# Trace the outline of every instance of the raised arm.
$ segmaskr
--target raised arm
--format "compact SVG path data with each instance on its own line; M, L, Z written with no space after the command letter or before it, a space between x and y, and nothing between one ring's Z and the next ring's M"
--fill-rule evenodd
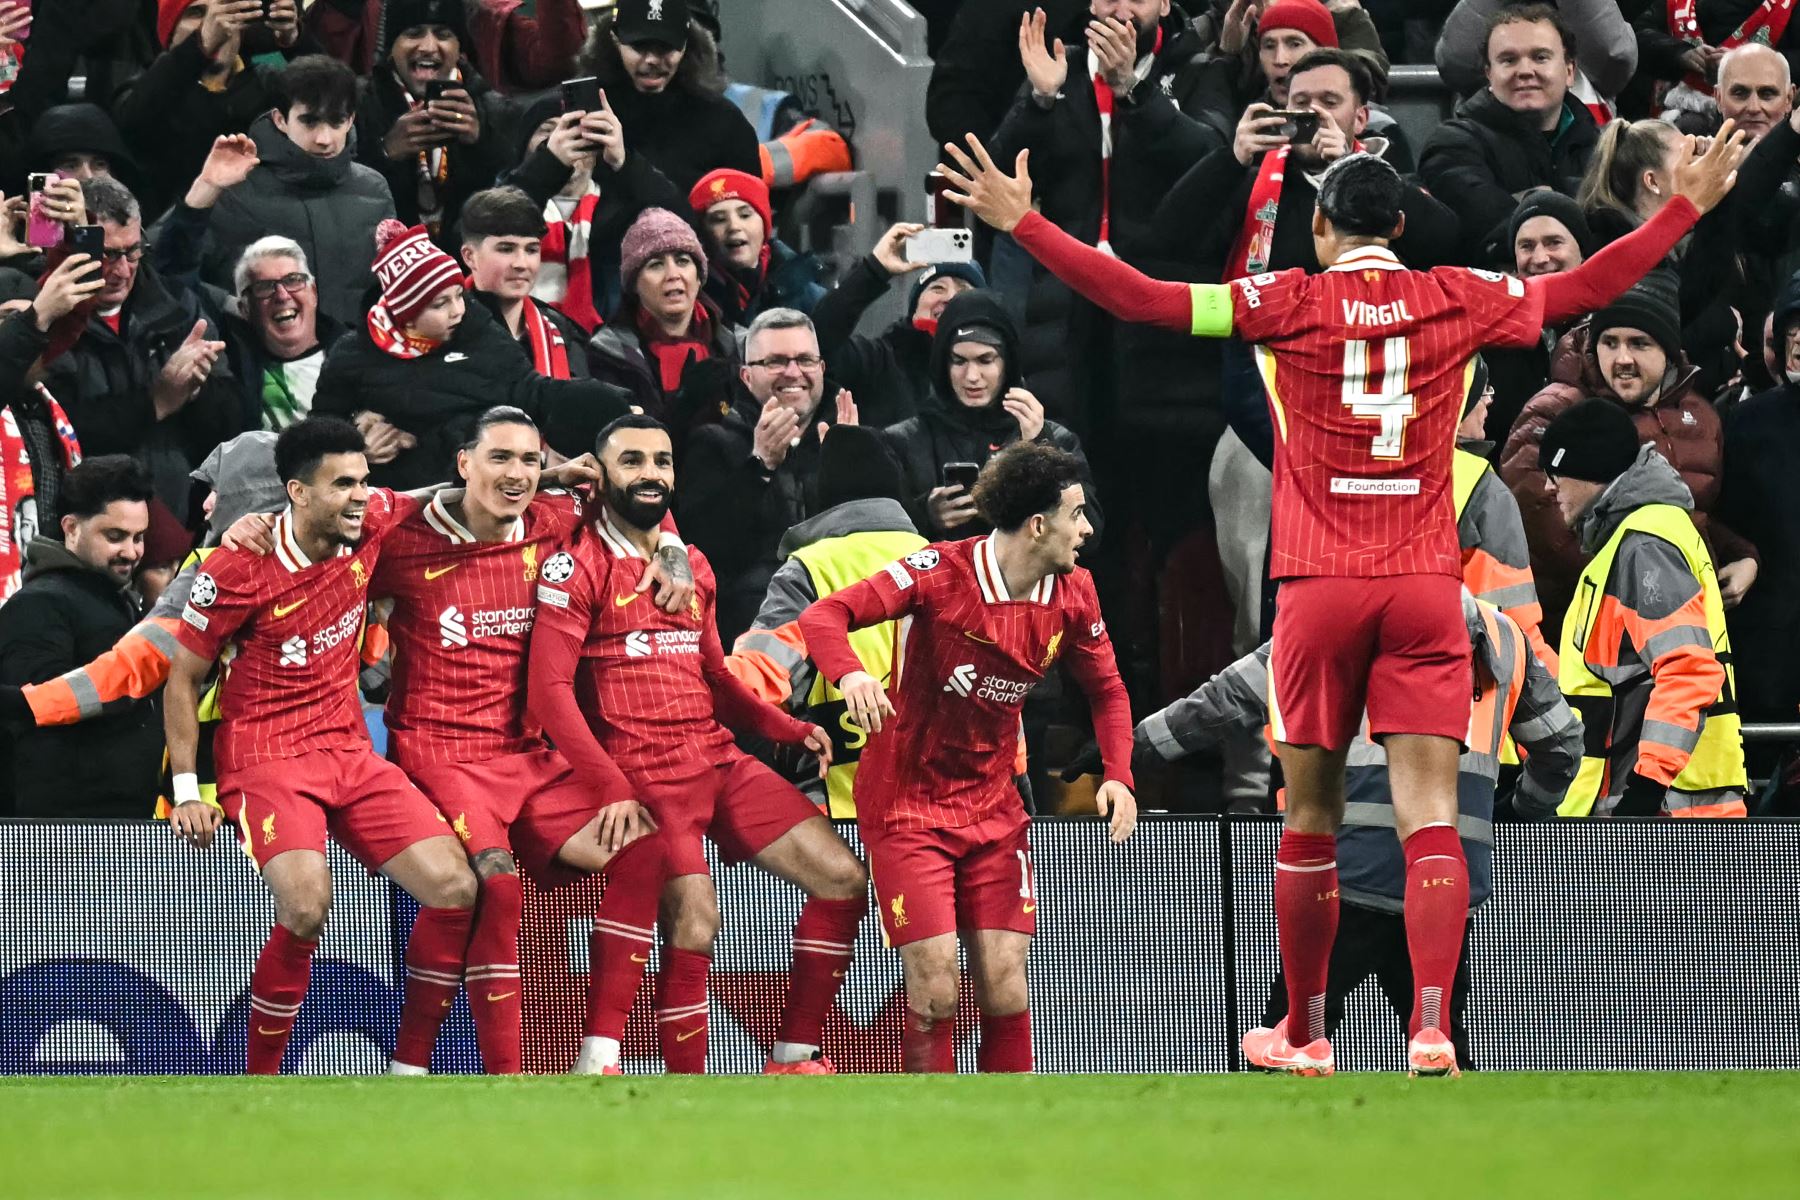
M1599 308L1613 301L1659 263L1704 214L1718 205L1731 190L1749 148L1749 138L1728 119L1704 155L1694 155L1694 138L1688 137L1683 161L1674 171L1674 197L1645 224L1588 259L1572 272L1532 278L1526 284L1543 292L1545 323L1552 325Z
M968 136L972 155L947 142L944 149L956 165L940 164L939 170L958 190L944 193L950 200L976 213L985 223L1014 236L1015 240L1069 287L1122 320L1201 335L1224 336L1230 332L1228 319L1222 332L1202 327L1195 317L1199 302L1196 289L1217 293L1228 318L1230 311L1228 291L1221 285L1196 285L1152 279L1112 256L1069 235L1030 208L1031 180L1028 171L1029 151L1020 151L1015 162L1015 175L1009 176L999 169L977 137Z

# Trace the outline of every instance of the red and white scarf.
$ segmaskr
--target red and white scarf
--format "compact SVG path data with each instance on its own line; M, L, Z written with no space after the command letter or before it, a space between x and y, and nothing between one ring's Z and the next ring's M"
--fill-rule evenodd
M1763 0L1730 35L1719 42L1719 48L1729 50L1752 42L1774 47L1781 41L1791 18L1796 0ZM1672 36L1694 45L1705 44L1697 14L1700 0L1667 0L1667 30ZM1713 93L1713 86L1699 73L1689 73L1683 80L1687 86L1708 95Z
M527 297L522 307L521 323L536 372L540 375L557 379L571 379L567 347L562 334L551 321L546 318L536 302Z
M1091 49L1088 54L1088 67L1093 87L1100 123L1101 178L1100 219L1097 248L1108 254L1114 253L1110 244L1110 167L1113 153L1112 122L1118 99L1097 66L1094 54ZM1139 59L1134 68L1134 86L1147 78L1163 45L1163 30L1158 26L1151 52Z
M1260 274L1269 270L1281 195L1290 146L1264 153L1250 191L1242 224L1227 260L1224 281ZM1364 151L1365 142L1353 139L1351 153Z
M445 213L445 189L449 176L449 145L437 145L421 151L417 154L416 194L419 220L435 238L441 231ZM410 111L417 111L429 102L424 99L414 98L401 80L402 95L406 97ZM450 82L460 86L464 82L459 68L453 68Z
M554 198L545 208L546 231L542 243L542 268L532 292L533 298L555 306L590 335L604 324L594 305L594 293L589 255L592 223L600 200L600 189L590 181L588 189L578 200L571 215L565 219Z
M367 329L376 346L393 357L405 360L421 358L443 344L436 340L406 334L396 323L384 304L378 302L370 308L367 320Z

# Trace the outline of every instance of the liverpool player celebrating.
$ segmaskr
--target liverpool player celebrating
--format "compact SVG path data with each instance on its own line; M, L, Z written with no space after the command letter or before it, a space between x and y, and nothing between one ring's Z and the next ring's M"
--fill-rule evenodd
M1704 157L1688 153L1674 172L1675 198L1646 224L1568 273L1526 280L1459 268L1408 272L1387 247L1401 229L1399 178L1388 165L1364 153L1338 159L1322 180L1312 228L1322 275L1293 270L1213 285L1155 282L1033 215L1024 152L1008 178L972 136L969 155L951 145L953 197L1017 241L1076 290L1122 318L1256 342L1277 434L1270 573L1284 580L1274 634L1269 705L1287 786L1286 827L1278 853L1275 902L1290 1016L1265 1036L1245 1037L1244 1054L1253 1065L1305 1074L1330 1074L1335 1064L1324 1030L1327 964L1339 914L1334 835L1343 815L1345 755L1366 703L1371 735L1384 743L1407 870L1405 917L1416 988L1408 1057L1416 1074L1454 1074L1455 1053L1438 1025L1449 1006L1468 898L1468 869L1455 827L1457 760L1468 729L1470 644L1460 611L1458 542L1451 486L1453 441L1472 355L1481 345L1529 346L1545 324L1603 305L1641 276L1732 186L1746 141L1728 122Z
M902 1039L907 1071L954 1072L954 1015L958 993L956 934L965 936L981 1018L980 1068L984 1071L1029 1071L1033 1066L1025 963L1037 907L1029 860L1028 819L1012 779L1021 707L1026 696L1064 653L1089 700L1106 773L1096 800L1116 843L1129 836L1137 820L1130 773L1132 731L1129 708L1089 574L1076 566L1077 551L1090 534L1076 459L1053 446L1027 442L1010 446L985 464L973 490L977 507L996 532L986 537L928 546L806 609L799 624L816 666L843 691L851 718L873 735L862 756L857 785L858 819L888 940L901 951L910 1014ZM907 616L895 710L880 682L864 671L847 637L851 630Z
M648 829L636 801L625 797L607 806L541 738L526 716L526 650L536 610L540 565L579 527L581 506L572 496L537 494L544 458L538 428L522 410L502 407L485 412L457 461L466 489L440 493L390 534L370 591L396 601L387 625L395 647L393 686L387 709L391 757L448 819L480 878L480 899L468 948L466 982L484 1068L494 1074L521 1070L521 1016L518 945L523 899L514 856L541 882L601 871L613 853ZM686 555L678 545L660 547L654 557L665 580L689 579ZM679 613L692 597L691 583L666 587L658 602ZM654 578L646 572L632 582L634 599Z
M720 918L700 839L710 836L727 860L748 860L801 887L810 896L795 927L790 991L767 1074L831 1074L820 1048L822 1023L848 968L868 886L862 866L803 794L735 747L725 724L779 743L802 744L829 763L827 734L756 698L726 667L715 624L716 584L703 556L692 554L696 593L688 609L671 615L639 601L636 588L674 490L673 456L668 432L652 418L628 415L611 423L598 437L605 503L568 551L554 554L541 568L529 677L530 710L580 776L609 805L634 798L650 810L659 831L626 847L611 864L590 950L598 990L590 993L589 1025L577 1071L615 1072L626 1019L642 975L662 894L669 913L656 1009L664 1060L670 1072L697 1073L704 1068L710 950Z
M394 1062L423 1071L445 1012L459 984L478 885L444 819L397 768L373 754L356 690L359 644L368 599L367 588L385 535L417 502L368 485L362 434L344 420L314 417L282 431L274 455L291 504L275 523L275 554L265 558L245 550L218 550L194 580L163 700L175 806L170 820L178 833L200 847L208 845L222 817L230 817L274 897L277 921L252 973L248 1039L248 1071L276 1073L307 987L312 959L329 905L331 881L324 850L327 831L365 866L389 876L422 904L407 943L406 992ZM214 744L221 808L200 801L195 772L201 683L228 640L237 646L221 690L222 723Z

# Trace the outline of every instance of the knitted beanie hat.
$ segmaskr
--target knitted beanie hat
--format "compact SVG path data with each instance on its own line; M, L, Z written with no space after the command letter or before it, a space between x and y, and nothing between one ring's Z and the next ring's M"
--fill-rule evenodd
M920 297L927 286L934 280L941 277L950 277L964 280L973 288L982 288L987 286L984 272L978 262L949 262L930 265L916 275L909 291L905 312L909 318L916 311Z
M727 201L740 201L749 204L763 220L765 242L774 239L769 189L760 178L741 171L728 168L718 168L701 177L690 192L688 198L690 206L697 217L702 217L713 205Z
M1672 366L1682 357L1679 282L1674 272L1663 267L1652 271L1613 302L1593 316L1591 324L1592 337L1595 341L1610 328L1634 328L1647 333L1660 345Z
M373 268L381 289L381 303L392 317L397 329L404 330L445 288L462 285L462 273L455 260L433 243L424 225L409 227L391 218L381 222L376 231L377 256Z
M1319 47L1337 48L1339 44L1335 25L1331 14L1319 0L1276 0L1263 11L1257 30L1258 38L1274 29L1293 29L1306 35Z
M1539 446L1539 466L1548 475L1605 484L1609 483L1627 470L1636 459L1640 445L1638 431L1632 419L1617 402L1593 396L1560 413L1545 429Z
M707 262L706 255L697 235L689 224L674 213L662 208L652 207L643 211L628 229L621 243L621 284L625 295L633 295L637 277L646 262L657 255L680 251L689 254L696 264L699 282L704 283L707 277Z

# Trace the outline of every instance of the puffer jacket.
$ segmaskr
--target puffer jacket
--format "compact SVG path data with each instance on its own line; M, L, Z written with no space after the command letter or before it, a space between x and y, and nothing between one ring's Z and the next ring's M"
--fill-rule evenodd
M201 278L227 292L233 292L233 272L245 246L265 236L277 235L291 238L301 246L317 283L319 311L341 324L355 324L367 310L361 298L373 279L374 232L380 221L395 215L395 204L385 177L356 160L355 142L329 161L309 155L276 128L271 115L263 114L249 128L261 161L243 184L225 191L211 211Z
M1564 336L1552 358L1552 381L1527 403L1509 437L1500 459L1500 475L1517 499L1531 548L1531 565L1544 611L1546 636L1555 637L1586 556L1561 517L1538 462L1538 448L1544 430L1554 418L1583 399L1597 395L1623 404L1603 378L1584 323ZM1699 371L1683 361L1673 366L1654 405L1629 409L1642 441L1655 447L1681 477L1692 495L1695 521L1719 566L1756 555L1755 547L1711 515L1719 498L1723 465L1723 434L1720 419L1707 397L1694 386Z
M979 288L957 295L943 310L933 342L930 369L938 405L883 432L901 467L904 505L919 531L930 539L944 540L983 535L992 530L980 517L951 529L938 528L930 519L928 492L941 485L942 466L953 461L980 464L1021 437L1018 422L1001 406L1005 393L1012 388L1026 386L1019 364L1019 335L996 294ZM999 329L1007 347L1002 351L1006 373L993 401L974 410L959 402L949 380L949 356L957 327L976 323ZM1087 516L1095 531L1089 546L1096 545L1103 528L1103 515L1083 449L1075 433L1047 417L1037 440L1070 452L1080 461Z
M1574 197L1600 134L1590 112L1571 97L1564 101L1569 125L1554 137L1547 137L1532 122L1509 109L1485 88L1457 106L1454 118L1438 126L1423 146L1418 172L1431 194L1450 199L1462 221L1462 245L1468 261L1476 265L1503 263L1510 269L1512 258L1505 234L1520 191L1544 186Z

